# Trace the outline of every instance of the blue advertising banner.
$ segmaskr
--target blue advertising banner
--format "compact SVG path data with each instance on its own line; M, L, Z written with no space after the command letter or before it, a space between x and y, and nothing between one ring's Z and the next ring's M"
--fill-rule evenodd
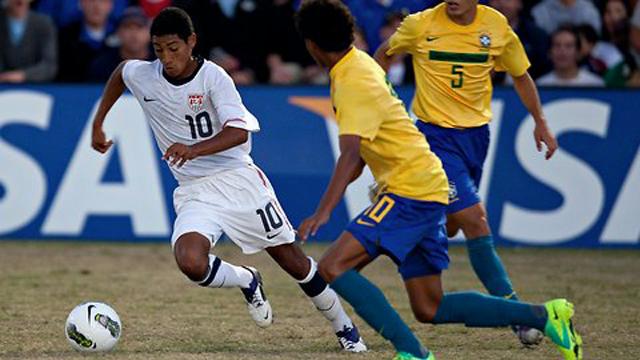
M105 132L116 144L105 156L90 149L91 119L102 90L100 86L36 85L30 86L0 86L0 239L60 239L134 241L168 241L174 216L171 196L176 184L158 151L141 109L133 97L124 95L114 107L105 123ZM493 101L492 143L487 159L480 191L486 202L492 229L499 245L516 245L587 247L640 247L640 105L637 92L604 90L543 90L541 94L546 115L561 147L553 159L547 161L536 150L532 135L533 122L512 89L497 89ZM260 121L262 130L253 137L253 158L269 177L287 214L295 226L312 213L327 184L338 155L337 130L327 89L312 87L251 87L240 89L244 102ZM345 198L318 236L318 240L329 241L337 236L350 218L368 205L367 188L373 181L370 172L365 172L348 190ZM398 93L409 105L413 88L398 88Z

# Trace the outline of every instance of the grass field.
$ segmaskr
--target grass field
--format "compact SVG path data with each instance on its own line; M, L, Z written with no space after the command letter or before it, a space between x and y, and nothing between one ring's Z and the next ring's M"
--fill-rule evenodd
M315 310L296 285L264 253L246 258L232 245L217 246L216 254L233 263L254 265L261 270L275 317L274 325L267 329L258 329L249 318L240 291L233 289L202 289L192 284L178 272L167 245L132 245L89 243L28 243L0 242L0 358L58 359L80 359L95 358L74 352L66 342L63 332L65 317L75 305L88 299L108 302L118 311L123 322L123 336L115 352L96 358L105 359L391 359L391 347L369 329L359 318L355 319L371 349L366 355L341 353L329 325ZM502 249L501 253L521 297L536 302L557 297L566 297L575 302L577 327L582 332L585 343L585 359L640 359L640 251L543 250L539 249ZM390 260L381 259L364 271L384 292L425 343L440 359L559 359L549 340L534 350L522 348L512 333L505 329L471 329L460 326L434 326L418 324L411 316L403 286ZM464 247L453 247L451 269L445 276L446 290L481 289L467 262ZM317 258L325 247L305 246L306 251Z

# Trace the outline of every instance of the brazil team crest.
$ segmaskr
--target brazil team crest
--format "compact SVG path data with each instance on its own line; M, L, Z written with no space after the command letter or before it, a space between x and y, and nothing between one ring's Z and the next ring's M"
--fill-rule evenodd
M189 95L188 96L188 105L191 110L195 113L196 113L204 107L204 95L202 94L191 94Z
M489 48L491 44L491 39L489 35L487 34L481 34L479 38L481 46L484 48Z

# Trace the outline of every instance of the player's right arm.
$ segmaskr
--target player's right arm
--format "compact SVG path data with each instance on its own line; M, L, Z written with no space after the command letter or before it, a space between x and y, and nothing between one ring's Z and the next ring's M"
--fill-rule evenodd
M394 58L405 53L411 53L421 33L424 26L422 18L422 13L417 13L406 16L394 34L387 40L381 44L374 54L374 58L386 73L393 62Z
M362 171L365 164L360 155L360 145L361 137L357 135L340 135L339 140L341 153L339 157L329 184L314 214L303 221L298 230L298 234L303 242L307 240L310 235L314 237L319 227L327 223L330 218L331 213L340 201L348 185L357 178Z
M127 61L122 61L112 73L106 84L99 106L93 121L92 140L92 148L101 153L105 153L110 148L113 143L111 140L106 140L106 137L102 128L106 115L118 99L123 93L126 87L122 74L123 68Z

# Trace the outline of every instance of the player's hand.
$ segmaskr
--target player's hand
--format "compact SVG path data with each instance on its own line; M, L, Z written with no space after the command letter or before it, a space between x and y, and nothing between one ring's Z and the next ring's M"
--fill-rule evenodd
M323 225L327 223L330 217L329 214L316 213L303 221L299 227L297 233L302 243L306 242L309 236L315 236L319 228Z
M535 125L534 134L534 138L536 145L536 147L539 152L542 151L542 142L546 145L547 150L546 151L545 157L547 160L551 158L557 149L558 147L557 141L545 123L539 123Z
M190 146L179 143L174 143L167 149L162 159L167 161L171 167L177 165L178 168L182 167L186 162L186 161L194 159L196 156L196 154Z
M93 149L101 153L105 153L113 144L113 140L107 140L102 128L94 128L92 132L92 141L91 145Z

